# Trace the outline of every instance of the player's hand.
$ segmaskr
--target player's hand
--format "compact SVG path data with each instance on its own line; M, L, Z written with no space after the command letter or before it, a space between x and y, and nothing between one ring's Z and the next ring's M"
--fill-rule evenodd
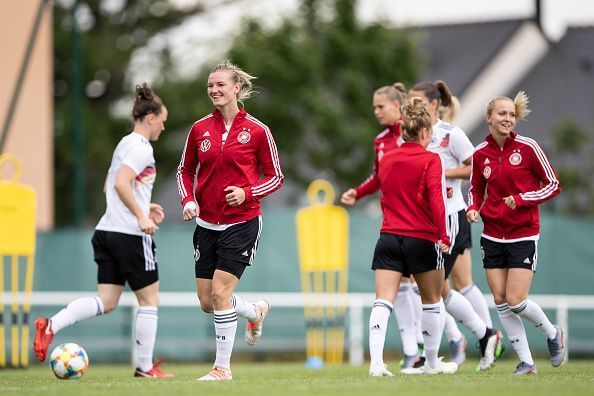
M478 211L476 210L471 210L467 212L466 216L469 223L478 223Z
M199 208L195 201L189 201L184 205L183 212L183 217L184 221L188 221L191 220L199 215Z
M152 236L159 228L155 223L153 220L148 217L143 217L138 220L138 224L141 231Z
M357 194L355 189L351 188L344 192L341 197L341 201L343 204L351 206L355 204L357 199Z
M504 201L507 206L513 210L515 210L517 206L513 197L514 196L509 196L502 199L504 200Z
M438 244L439 248L442 253L448 253L449 250L449 246L440 240L439 239Z
M242 188L234 186L229 186L224 189L225 192L230 192L226 196L226 201L230 206L235 207L240 205L245 202L245 192Z
M149 217L155 224L159 224L164 220L165 214L163 208L158 204L154 203L150 203L149 210Z

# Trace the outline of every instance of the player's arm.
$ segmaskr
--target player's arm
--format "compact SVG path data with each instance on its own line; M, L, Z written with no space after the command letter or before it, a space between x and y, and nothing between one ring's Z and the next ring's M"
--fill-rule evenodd
M132 184L137 176L134 170L127 165L123 164L119 169L115 179L114 187L119 197L124 204L137 219L140 229L144 232L151 235L155 233L158 228L154 221L149 218L148 215L143 212L136 200L133 193Z
M468 193L468 200L467 217L469 221L474 222L478 221L478 212L483 204L486 187L486 181L481 172L478 163L478 155L475 151L472 161L471 181Z
M446 178L455 179L460 179L467 180L470 178L471 172L472 156L463 161L461 166L455 168L447 169L445 170L445 174Z
M561 192L561 187L555 171L549 161L542 149L536 143L530 152L534 172L541 181L541 188L534 191L530 191L508 196L504 198L506 205L513 209L517 207L525 207L538 205L551 199Z
M199 161L197 148L193 133L194 127L192 127L188 133L176 175L176 179L178 188L178 192L182 207L182 216L185 221L191 220L199 215L199 207L194 197L194 182L196 170Z
M457 128L452 131L450 145L452 155L462 164L458 167L444 170L446 178L469 180L471 173L472 158L474 151L474 147L466 134L460 129Z
M427 189L430 199L430 205L435 223L438 231L440 248L443 252L447 251L447 247L451 245L450 237L447 226L446 203L446 194L445 175L441 158L437 155L428 164L426 177Z

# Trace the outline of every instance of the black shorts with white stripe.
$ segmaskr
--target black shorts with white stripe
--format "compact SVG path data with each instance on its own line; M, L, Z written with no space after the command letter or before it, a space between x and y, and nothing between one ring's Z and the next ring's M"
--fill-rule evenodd
M537 262L538 241L534 240L529 240L504 243L495 241L482 237L480 243L484 269L505 268L524 268L536 272Z
M254 261L262 230L262 216L232 226L222 231L211 230L197 225L193 237L196 278L212 279L216 269L233 274L239 279L247 266L251 265Z
M443 256L436 243L423 239L398 235L387 233L381 233L376 245L372 265L372 270L381 269L389 270L401 272L406 278L413 274L444 268Z
M152 284L158 281L158 267L155 255L156 246L150 235L141 236L109 231L96 230L92 238L92 242L94 253L94 259L98 266L98 272L97 279L99 284L112 284L123 285L127 282L132 290L137 290Z

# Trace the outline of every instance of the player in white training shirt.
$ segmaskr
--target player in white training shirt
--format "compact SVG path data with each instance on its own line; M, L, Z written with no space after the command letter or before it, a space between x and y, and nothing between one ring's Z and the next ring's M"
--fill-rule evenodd
M156 378L169 378L174 376L159 369L159 362L153 364L153 351L157 332L158 310L158 289L159 285L155 246L151 236L158 230L158 225L165 218L161 205L151 203L151 196L156 174L155 159L150 141L157 141L163 129L168 113L161 99L153 93L150 87L146 84L136 86L133 112L134 130L120 141L114 152L104 187L107 205L106 211L96 227L92 240L94 256L98 269L98 296L75 299L50 319L42 317L37 318L34 345L35 354L40 361L45 360L48 348L56 334L61 330L76 323L111 311L116 308L126 282L137 296L139 306L134 326L134 342L136 350L136 364L135 377Z

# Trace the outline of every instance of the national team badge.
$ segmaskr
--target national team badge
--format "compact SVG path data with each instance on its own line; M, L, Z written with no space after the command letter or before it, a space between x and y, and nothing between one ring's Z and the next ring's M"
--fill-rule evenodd
M483 170L483 177L484 175L485 179L488 179L490 177L491 173L491 168L488 166L486 166Z
M251 134L250 133L246 131L241 131L243 132L240 132L237 139L239 143L245 144L249 142L251 138Z
M515 152L510 155L509 160L510 163L515 166L520 164L522 160L522 157L520 153L519 152Z
M210 140L206 139L202 141L200 145L200 149L202 152L206 152L211 148L211 144Z
M440 147L448 147L450 142L450 133L447 133L443 139L442 139L440 143Z

